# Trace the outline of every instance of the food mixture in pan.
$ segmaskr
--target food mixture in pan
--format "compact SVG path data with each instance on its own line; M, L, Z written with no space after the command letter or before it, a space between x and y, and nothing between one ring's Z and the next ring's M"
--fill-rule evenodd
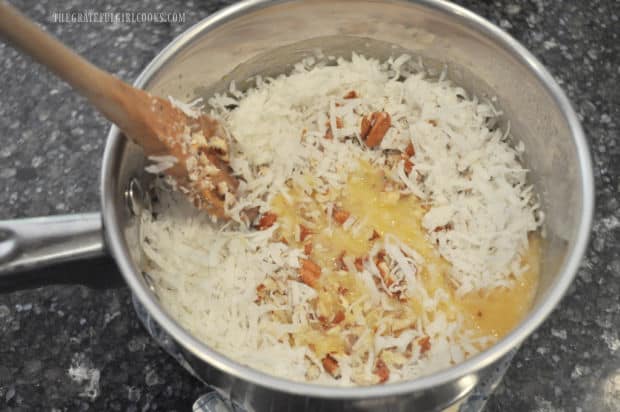
M256 78L254 87L242 93L231 83L229 93L209 99L211 114L222 121L230 134L230 163L240 183L237 197L227 199L229 222L215 222L169 188L164 179L155 180L158 202L141 216L140 236L147 272L164 307L189 331L214 349L243 364L283 378L332 385L369 385L414 378L454 365L488 347L515 327L528 311L536 291L539 268L541 211L521 160L523 147L496 125L500 114L490 102L480 101L446 79L429 77L408 55L382 62L354 54L350 60L338 59L326 64L306 59L289 74L274 78Z

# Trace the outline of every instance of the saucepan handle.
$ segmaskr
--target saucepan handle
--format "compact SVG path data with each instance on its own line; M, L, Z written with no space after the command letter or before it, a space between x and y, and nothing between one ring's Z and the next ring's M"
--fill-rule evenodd
M0 281L15 278L20 272L29 271L54 264L76 260L100 256L105 253L105 247L102 228L102 221L100 213L86 213L82 214L65 215L0 221Z

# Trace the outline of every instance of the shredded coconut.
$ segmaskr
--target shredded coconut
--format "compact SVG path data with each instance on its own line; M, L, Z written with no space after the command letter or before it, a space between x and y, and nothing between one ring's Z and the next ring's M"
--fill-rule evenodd
M173 156L168 155L166 156L149 156L147 159L154 163L145 167L145 171L154 174L159 174L164 171L172 167L177 163L178 159Z
M514 150L509 144L509 132L494 128L499 112L489 103L476 100L446 79L446 69L433 81L406 55L383 63L354 54L350 60L337 59L335 66L315 57L298 63L291 74L272 78L256 78L256 87L240 92L232 82L228 93L210 98L211 116L223 121L233 141L229 162L240 182L236 201L225 203L231 221L221 227L156 180L159 202L154 214L146 211L141 215L140 242L148 263L144 268L153 280L163 306L199 339L240 362L275 375L297 380L343 385L370 384L408 379L454 365L482 349L494 340L466 328L462 314L438 309L450 306L451 290L427 287L420 274L437 269L413 247L390 233L376 240L364 260L340 255L341 267L328 275L308 261L303 239L316 233L318 219L325 218L325 234L343 230L357 238L373 228L365 217L342 214L337 200L361 162L369 164L385 174L386 200L398 202L401 196L416 196L426 209L421 221L428 242L449 264L449 277L458 295L508 285L527 269L521 259L528 244L528 234L540 226L542 217L533 188L526 183L527 170L519 164L522 143ZM300 223L291 229L290 241L281 239L288 227L269 212L278 196L288 202L298 202ZM340 283L350 281L355 292L351 301ZM157 170L170 165L169 159L153 159ZM248 222L247 210L256 208L258 217ZM336 282L315 290L316 280ZM319 347L345 347L339 351ZM341 313L330 310L342 306Z
M194 102L186 103L182 102L176 99L171 96L168 96L170 103L179 108L182 112L188 116L193 118L197 118L201 115L201 111L202 99L200 98L193 101Z

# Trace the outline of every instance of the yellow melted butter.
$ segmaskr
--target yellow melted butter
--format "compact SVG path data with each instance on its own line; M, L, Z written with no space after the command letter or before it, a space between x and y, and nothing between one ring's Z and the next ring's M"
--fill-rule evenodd
M488 292L473 292L455 300L459 306L468 316L469 326L484 335L496 338L501 338L510 332L525 316L531 307L536 294L539 278L541 251L541 242L540 237L537 233L529 235L529 246L522 260L529 268L517 279L513 283L512 288L496 288Z
M318 307L319 312L334 314L340 308L337 297L337 288L346 288L348 292L344 297L349 303L369 294L366 288L353 274L336 273L336 261L343 251L347 256L358 257L367 256L373 244L370 239L375 231L382 237L390 233L424 257L425 264L417 270L428 292L432 293L439 288L449 292L450 302L439 307L451 320L457 311L465 315L466 327L492 339L489 344L505 335L519 323L531 306L538 285L540 253L540 240L537 234L530 235L529 248L523 259L530 268L516 280L511 288L499 288L458 296L449 280L450 263L442 258L428 239L421 222L426 210L418 198L414 196L400 197L397 192L384 192L385 180L383 174L368 163L360 162L360 168L351 175L345 188L338 198L341 208L366 224L356 233L350 229L345 231L336 221L329 222L325 212L325 205L317 201L310 203L301 203L300 189L292 187L287 196L277 195L272 202L272 210L277 215L280 226L280 235L292 246L301 247L309 241L314 245L310 258L323 268L320 280ZM306 330L296 336L296 344L309 344L319 356L332 352L343 352L345 345L337 327L328 331ZM414 319L423 311L420 303L412 299L401 301L395 300L401 314ZM312 219L313 233L306 242L297 241L299 224L305 224L301 211L321 217ZM364 313L367 326L372 328L379 323L379 310Z

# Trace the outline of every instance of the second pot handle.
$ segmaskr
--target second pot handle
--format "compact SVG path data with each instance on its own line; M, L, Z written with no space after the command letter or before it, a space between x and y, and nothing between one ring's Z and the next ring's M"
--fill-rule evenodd
M58 263L87 258L96 257L105 254L105 247L102 228L102 221L100 213L85 213L83 214L63 215L0 221L0 280L5 280L20 272L39 268Z

